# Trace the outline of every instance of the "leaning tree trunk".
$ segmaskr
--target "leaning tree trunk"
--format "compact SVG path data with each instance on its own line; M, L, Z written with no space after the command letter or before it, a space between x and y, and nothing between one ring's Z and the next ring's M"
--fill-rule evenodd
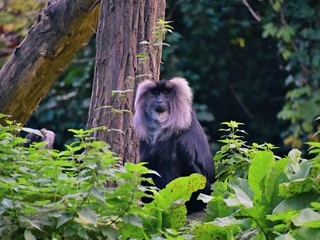
M100 16L97 35L97 45L96 64L93 87L88 119L88 127L106 126L108 131L99 131L95 133L95 138L108 142L111 146L112 150L117 153L125 161L135 162L137 155L137 141L133 135L132 124L132 118L134 93L138 82L146 78L153 79L159 79L161 55L162 48L155 34L158 19L163 19L165 12L165 0L102 0Z
M0 71L0 113L10 114L15 119L22 123L26 122L41 100L59 76L65 69L71 61L75 53L85 45L91 38L97 26L99 13L99 1L95 0L51 0L43 12L38 18L38 22L31 28L27 36L21 44L16 48L14 53Z

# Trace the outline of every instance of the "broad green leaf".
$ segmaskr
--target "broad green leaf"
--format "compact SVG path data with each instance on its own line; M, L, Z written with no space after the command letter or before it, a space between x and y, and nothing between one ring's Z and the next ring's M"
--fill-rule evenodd
M309 208L306 208L301 211L299 215L293 218L292 221L295 225L296 226L300 227L305 225L314 228L320 228L320 214L317 212L316 212Z
M281 200L280 196L279 195L279 187L278 189L279 184L283 183L288 181L288 178L286 174L286 170L288 163L289 159L287 158L283 158L277 161L276 161L268 178L267 179L265 192L264 194L266 202L272 208L273 208L277 205L278 205Z
M252 193L247 183L244 179L238 179L238 182L236 183L230 182L228 185L234 190L235 194L235 198L229 198L225 200L228 206L235 206L240 204L246 207L246 208L250 208L253 207L252 194ZM236 184L238 183L239 185Z
M255 155L252 160L251 166L250 166L248 174L248 182L254 194L254 200L256 201L260 201L262 196L262 194L268 186L269 185L268 181L272 172L272 168L275 164L275 160L274 156L272 152L262 151L258 151ZM273 187L275 186L270 186Z
M286 211L277 213L270 215L269 215L265 218L271 221L282 221L287 222L291 221L292 217L296 215L297 215L298 211L294 210L288 210Z
M319 198L319 195L315 193L311 192L305 192L307 193L302 193L289 198L285 199L278 204L273 210L273 213L277 213L284 212L290 210L299 210L310 207L310 204L313 202L318 202Z
M308 178L302 178L304 179L299 179L292 181L288 183L284 183L279 185L279 194L281 197L286 198L296 195L300 193L312 191L311 190L313 186L313 182L312 179Z
M154 194L154 200L150 203L144 205L144 210L156 218L152 220L148 220L151 226L156 226L161 229L163 225L164 226L169 229L172 225L181 227L185 223L187 210L184 203L189 200L193 192L204 188L206 183L206 178L199 174L193 174L186 177L181 177L174 180L168 184L165 188ZM174 214L171 213L174 212Z
M204 188L206 183L206 178L203 176L199 174L193 174L187 177L181 177L176 179L171 182L163 189L159 191L159 195L155 196L155 199L159 196L166 199L166 201L169 205L173 202L177 200L182 199L187 202L190 198L192 193Z
M224 196L218 196L216 197L215 197L208 203L207 208L207 214L206 219L211 220L213 220L218 217L225 217L230 215L233 214L234 207L230 206L227 205L223 197Z

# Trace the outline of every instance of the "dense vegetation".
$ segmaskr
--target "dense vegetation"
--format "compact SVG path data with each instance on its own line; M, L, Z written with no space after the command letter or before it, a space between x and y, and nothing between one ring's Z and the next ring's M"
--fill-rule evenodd
M218 179L212 186L214 190L212 196L201 196L204 201L208 202L206 221L190 221L186 224L186 208L184 204L190 197L192 192L204 187L206 178L196 174L174 180L164 189L157 193L155 187L142 187L139 182L146 179L140 175L151 172L141 164L127 163L123 166L119 164L117 156L110 151L107 143L96 141L89 137L91 132L97 130L72 130L77 140L66 147L64 151L39 149L44 143L33 144L30 148L20 147L25 139L17 137L17 133L26 129L1 114L1 119L6 119L7 126L0 125L0 167L1 171L0 200L0 239L40 239L202 239L320 239L320 143L307 143L314 148L310 151L314 156L310 160L302 159L300 150L292 149L286 157L278 157L272 151L276 148L270 144L256 144L248 145L242 136L245 132L239 128L241 124L233 121L224 123L222 131L226 134L221 141L223 145L215 157L217 167ZM155 193L153 202L142 206L141 197L146 196L146 189Z

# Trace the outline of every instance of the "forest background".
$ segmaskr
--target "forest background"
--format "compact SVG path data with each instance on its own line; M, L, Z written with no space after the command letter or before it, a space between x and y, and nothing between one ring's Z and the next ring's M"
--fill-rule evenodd
M308 0L290 1L240 1L236 0L218 1L175 1L167 0L166 18L174 29L172 34L167 35L165 41L171 47L164 47L161 68L161 79L169 79L175 76L185 77L193 88L195 97L195 108L201 123L205 128L213 149L218 149L216 138L220 138L219 128L221 122L233 120L245 123L245 130L250 134L247 139L258 143L269 142L279 147L279 153L287 153L291 147L302 148L305 141L319 141L314 133L318 131L319 123L316 119L320 114L320 96L319 91L320 71L320 14L320 2ZM62 149L64 144L72 141L72 134L66 130L86 128L95 61L95 37L81 50L44 99L27 123L28 127L39 129L45 127L57 133L55 148ZM21 41L47 2L43 0L25 0L23 6L20 0L0 1L0 67L4 64L7 58Z

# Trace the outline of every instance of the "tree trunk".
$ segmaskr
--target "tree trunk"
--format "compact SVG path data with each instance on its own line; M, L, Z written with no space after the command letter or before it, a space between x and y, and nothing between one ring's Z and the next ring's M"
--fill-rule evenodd
M14 53L2 68L0 72L0 113L10 114L15 119L24 124L31 115L33 111L61 73L65 70L76 52L84 46L91 38L96 28L99 14L99 5L97 0L51 0L41 15L39 15L37 23L31 28L27 36L21 44L16 48Z
M159 79L160 66L162 47L154 33L158 19L163 19L165 14L165 0L143 0L139 1L131 0L102 0L100 16L97 35L97 43L96 64L93 87L88 119L88 128L100 126L106 126L109 130L95 132L95 138L108 142L114 152L118 153L125 163L126 161L135 162L137 157L137 141L133 134L132 125L132 117L134 97L135 90L138 83L145 78L154 79ZM138 60L138 53L141 58Z

